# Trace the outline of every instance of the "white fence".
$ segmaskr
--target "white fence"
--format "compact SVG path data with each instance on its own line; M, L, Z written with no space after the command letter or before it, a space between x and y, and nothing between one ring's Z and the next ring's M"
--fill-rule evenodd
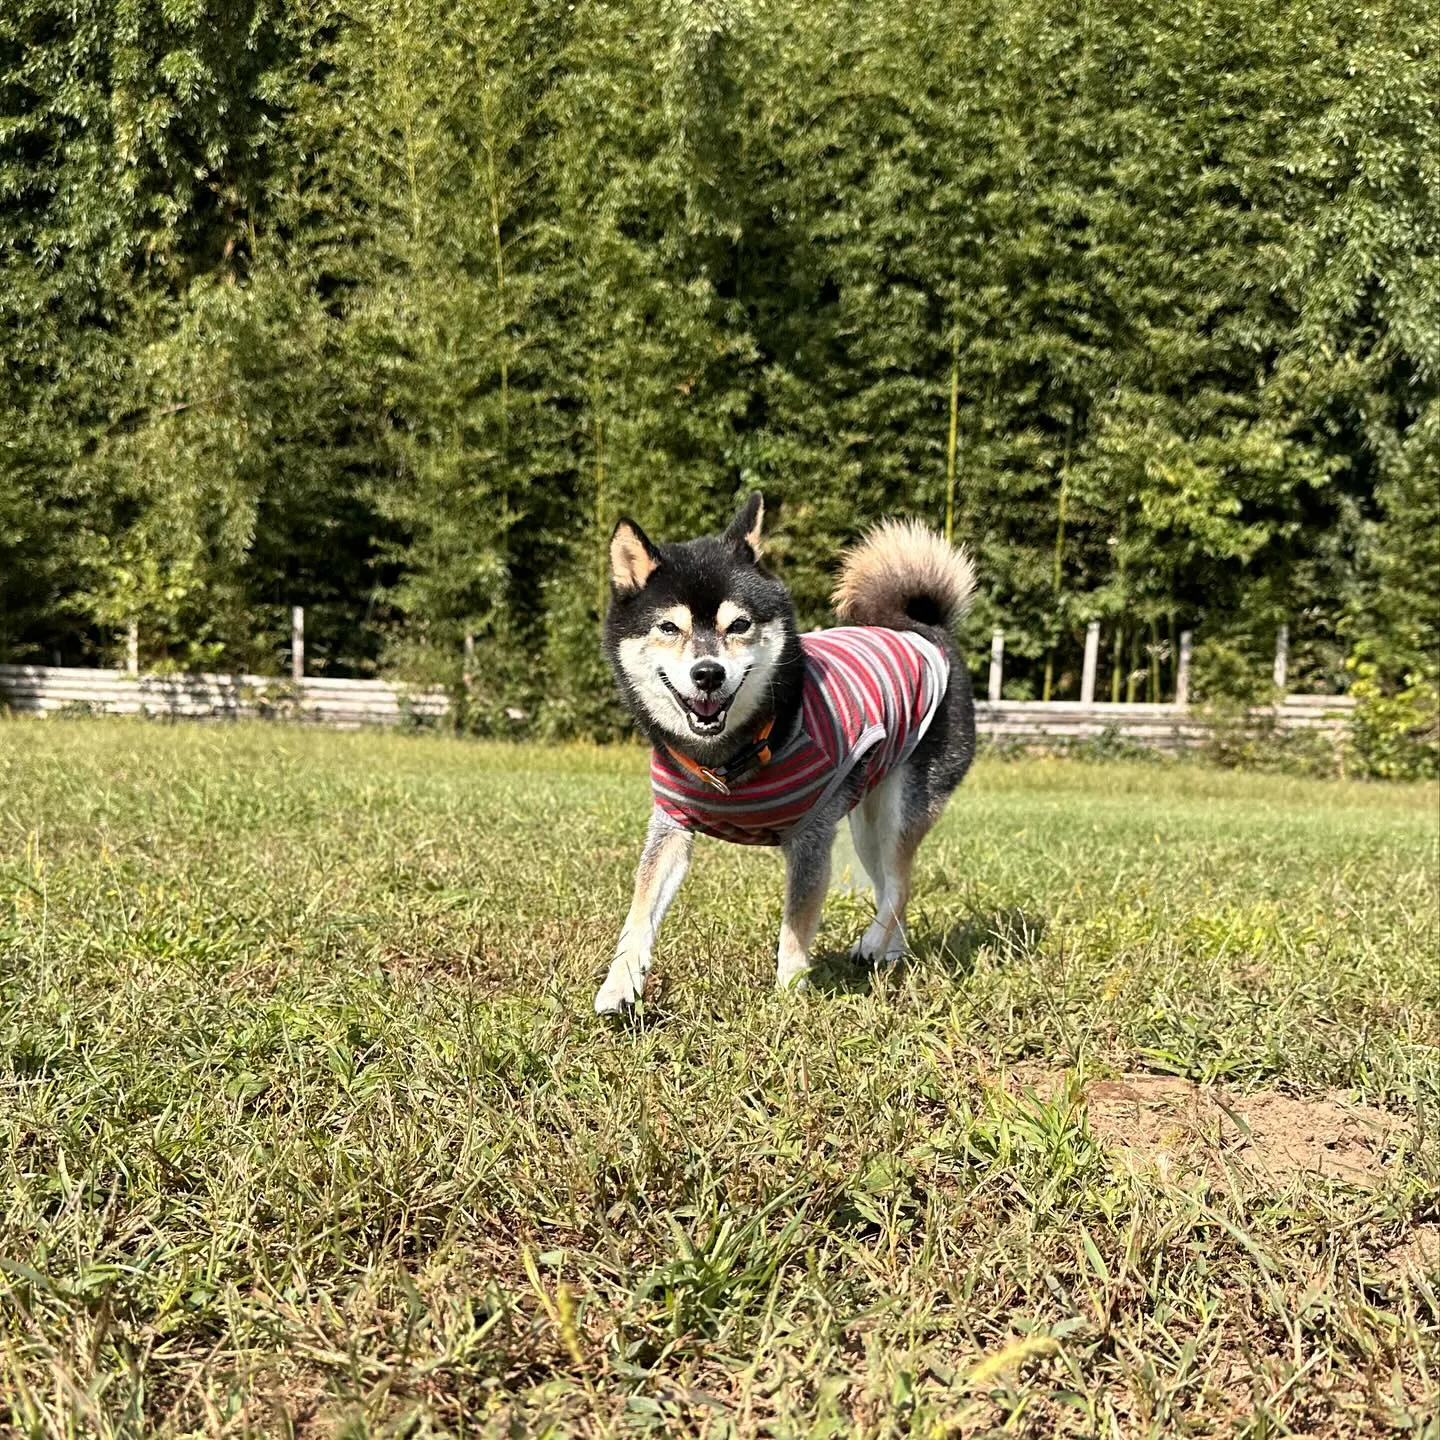
M288 719L350 730L367 725L394 725L409 717L431 720L443 719L449 704L446 692L413 689L378 680L304 679L298 682L248 675L135 675L114 671L61 667L0 665L0 699L16 714L92 713L206 720L253 718Z
M353 730L368 725L394 725L406 720L443 721L450 705L446 691L414 689L379 680L304 679L297 682L257 676L192 675L182 676L132 675L114 671L59 667L0 665L0 700L16 714L94 713L208 720L275 718ZM977 700L977 728L984 738L1015 745L1061 745L1100 738L1107 733L1145 747L1174 751L1201 745L1210 729L1204 714L1184 705ZM1310 730L1342 735L1355 706L1350 697L1289 695L1282 703L1250 712L1258 720L1287 732Z
M1151 749L1177 751L1202 745L1212 730L1212 721L1202 712L1187 705L1139 703L1030 702L977 700L977 729L982 736L1003 744L1049 746L1094 740L1108 734ZM1349 723L1356 702L1348 696L1287 695L1279 705L1255 707L1249 715L1256 724L1272 724L1280 732L1311 731L1327 732L1339 740Z

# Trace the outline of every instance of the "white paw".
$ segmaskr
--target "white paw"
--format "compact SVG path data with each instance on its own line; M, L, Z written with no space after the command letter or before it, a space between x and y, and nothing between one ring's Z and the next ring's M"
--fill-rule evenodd
M620 967L612 967L611 972L595 995L594 1010L597 1015L622 1014L635 1004L643 988L643 977L634 975Z
M877 925L873 923L860 939L849 950L849 959L872 965L893 966L907 957L908 950L903 937L898 932L892 936Z
M776 980L777 988L783 991L802 992L809 989L810 966L807 959L798 961L781 962L777 969Z
M850 947L849 959L874 964L884 957L890 937L888 932L876 923L872 923L860 938Z

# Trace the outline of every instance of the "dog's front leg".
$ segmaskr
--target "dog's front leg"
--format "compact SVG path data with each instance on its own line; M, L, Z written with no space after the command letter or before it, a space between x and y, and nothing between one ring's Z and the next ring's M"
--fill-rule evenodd
M596 1014L618 1013L639 999L651 961L656 932L688 868L694 836L680 827L657 806L653 811L635 879L632 903L606 979L594 998Z
M777 956L777 985L783 989L802 989L806 987L810 961L810 949L820 924L824 897L829 883L831 850L834 836L834 824L812 823L782 847L786 863L785 902Z

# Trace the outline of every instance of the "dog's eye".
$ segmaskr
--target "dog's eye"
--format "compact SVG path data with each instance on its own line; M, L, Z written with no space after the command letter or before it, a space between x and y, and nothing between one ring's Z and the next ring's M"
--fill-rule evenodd
M727 635L732 636L747 633L752 627L752 623L750 619L742 617L732 622L727 631Z
M677 636L680 632L679 626L673 622L668 620L664 620L659 622L656 628L663 635L670 637Z

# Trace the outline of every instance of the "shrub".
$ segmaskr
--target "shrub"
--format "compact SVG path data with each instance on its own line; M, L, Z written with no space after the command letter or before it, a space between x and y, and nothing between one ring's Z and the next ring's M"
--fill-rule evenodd
M1372 663L1351 661L1354 678L1349 691L1358 702L1351 729L1350 744L1356 771L1382 780L1417 780L1440 777L1440 684L1412 671L1397 690L1387 690Z

